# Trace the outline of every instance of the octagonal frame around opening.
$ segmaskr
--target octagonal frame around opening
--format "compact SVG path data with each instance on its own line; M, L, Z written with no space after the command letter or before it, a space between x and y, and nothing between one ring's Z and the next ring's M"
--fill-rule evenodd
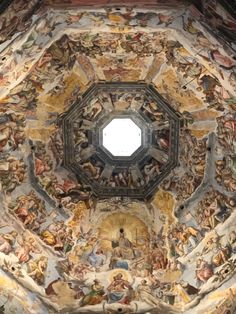
M171 171L178 163L178 143L180 123L181 117L163 98L157 91L154 86L143 82L136 83L128 82L113 82L109 83L105 82L98 82L89 87L89 88L71 107L62 117L62 121L64 144L64 159L63 163L66 168L72 171L77 175L79 180L81 180L90 185L94 193L97 197L104 198L114 196L123 196L140 199L147 198L153 195L159 184ZM121 89L128 91L136 89L138 91L144 91L154 99L163 110L168 113L171 121L171 132L170 136L172 144L168 163L166 164L162 173L155 178L154 182L148 183L144 187L133 189L118 187L113 188L100 186L98 183L88 179L86 175L83 174L79 166L78 166L73 158L73 141L67 136L71 133L73 117L78 116L78 109L86 105L86 102L91 99L92 95L96 95L98 91L105 91L109 88L111 90ZM97 146L97 150L104 153L104 157L109 155L106 153ZM146 123L150 121L144 117L141 117ZM128 162L128 160L124 160L124 164ZM145 154L149 154L147 149ZM130 165L132 165L132 161L130 161ZM117 160L117 163L122 162ZM112 158L113 162L116 161ZM135 160L137 163L138 159Z

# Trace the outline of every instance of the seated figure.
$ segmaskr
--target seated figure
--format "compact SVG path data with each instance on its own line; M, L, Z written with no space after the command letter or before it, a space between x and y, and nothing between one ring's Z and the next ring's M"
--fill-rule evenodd
M113 277L113 279L112 283L108 286L107 291L108 289L108 303L114 303L129 304L132 298L132 290L133 290L131 285L128 281L123 279L122 277L123 277L122 273L118 273L117 275Z
M134 256L134 251L132 242L127 238L125 236L124 231L122 228L120 231L120 235L118 241L112 241L113 253L113 257L116 257L129 260L134 259L135 255Z

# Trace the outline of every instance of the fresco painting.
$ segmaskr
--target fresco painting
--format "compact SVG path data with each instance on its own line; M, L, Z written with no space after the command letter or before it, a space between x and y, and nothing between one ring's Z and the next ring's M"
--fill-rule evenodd
M177 313L235 313L236 239L235 225L236 193L236 109L234 44L232 39L235 20L227 14L222 25L221 7L208 0L204 19L200 22L200 12L192 6L182 5L178 7L171 0L167 8L161 7L122 6L119 11L112 7L77 7L77 1L67 1L73 8L51 1L34 1L26 6L24 1L14 1L0 16L0 274L0 313ZM92 189L64 166L65 153L62 123L63 117L94 83L99 82L145 82L155 89L178 114L181 120L178 148L178 164L160 184L152 198L143 200L124 197L97 198ZM122 187L134 189L154 180L171 156L170 141L170 118L144 94L131 90L124 92L102 93L80 110L78 119L73 126L77 161L92 181L101 182L106 169L104 161L87 155L90 128L98 120L102 110L123 112L135 109L157 126L154 135L155 147L166 157L165 162L151 158L138 168L143 182L130 170L126 172L114 167L102 185L113 188ZM215 36L215 30L223 32L223 36Z

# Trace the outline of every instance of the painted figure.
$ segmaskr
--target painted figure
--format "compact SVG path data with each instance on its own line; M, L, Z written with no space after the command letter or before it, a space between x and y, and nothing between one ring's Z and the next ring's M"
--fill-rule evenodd
M41 258L31 261L29 261L28 266L28 275L31 277L40 285L44 284L45 278L45 273L47 268L48 262L48 258L44 256L39 257Z
M104 288L101 284L99 280L95 279L93 285L91 286L91 290L88 294L83 297L80 303L82 307L88 305L95 305L101 303L105 298L105 293Z
M11 231L11 232L3 234L0 234L0 252L7 254L8 254L13 250L13 246L16 240L17 232L15 231Z
M131 285L128 281L123 279L123 277L122 273L118 273L117 275L113 277L113 279L112 283L108 286L107 291L108 289L108 303L114 303L129 304L132 298L133 293L133 289Z
M122 228L120 231L120 235L118 241L113 241L113 246L114 248L113 253L113 257L117 257L130 260L134 258L134 254L133 245L131 241L127 238L126 239L124 231Z
M211 278L213 275L213 268L208 262L201 258L200 257L197 261L195 273L196 273L196 277L198 282L203 283L207 282L209 278Z

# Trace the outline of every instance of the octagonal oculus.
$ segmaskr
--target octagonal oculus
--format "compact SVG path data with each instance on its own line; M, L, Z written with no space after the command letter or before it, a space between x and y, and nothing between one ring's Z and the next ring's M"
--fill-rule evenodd
M130 156L141 146L142 142L142 132L140 128L129 118L114 118L102 131L102 144L113 156L126 157Z

